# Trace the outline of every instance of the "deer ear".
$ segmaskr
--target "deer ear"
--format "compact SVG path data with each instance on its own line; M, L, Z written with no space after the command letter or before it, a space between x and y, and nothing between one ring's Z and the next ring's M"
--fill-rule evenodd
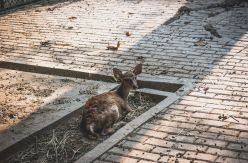
M113 73L115 78L122 81L123 76L122 71L116 68L113 68Z
M137 75L141 73L142 71L142 64L138 64L138 66L137 64L133 71L134 74Z

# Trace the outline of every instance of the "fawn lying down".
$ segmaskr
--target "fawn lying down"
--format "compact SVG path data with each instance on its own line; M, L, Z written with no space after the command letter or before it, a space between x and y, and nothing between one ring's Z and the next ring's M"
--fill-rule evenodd
M110 134L114 132L113 126L120 118L125 113L132 111L131 107L127 104L127 98L131 89L135 89L138 88L136 76L142 72L142 64L138 64L133 71L129 71L123 74L120 69L114 68L113 73L115 77L122 81L117 90L108 92L98 95L91 97L86 103L83 108L82 115L82 120L80 126L81 130L86 132L89 138L98 138L99 134L104 135Z

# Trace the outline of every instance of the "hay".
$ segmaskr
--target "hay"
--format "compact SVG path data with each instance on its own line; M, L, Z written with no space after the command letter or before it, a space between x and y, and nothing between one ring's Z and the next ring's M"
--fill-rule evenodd
M34 139L36 141L33 142L24 150L18 152L8 159L7 163L26 163L30 162L43 163L69 163L73 162L87 152L92 149L98 144L110 136L106 136L102 137L97 140L90 140L83 136L79 129L79 125L81 118L79 115L73 117L66 122L60 124L54 128L45 131ZM126 115L119 123L123 125L117 125L117 129L121 127L128 122L129 122L137 117L156 104L148 97L143 95L138 92L136 92L127 97L130 105L134 111Z

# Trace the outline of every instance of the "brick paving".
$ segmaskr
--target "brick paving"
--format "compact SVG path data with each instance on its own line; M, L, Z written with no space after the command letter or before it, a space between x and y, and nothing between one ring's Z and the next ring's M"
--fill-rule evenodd
M71 3L61 3L50 5L36 5L0 16L0 36L1 60L11 62L79 70L92 70L110 74L111 69L116 66L126 70L142 60L144 64L144 74L167 76L190 79L195 79L195 87L189 94L184 96L169 108L168 112L162 112L141 126L133 133L100 157L96 162L137 162L141 163L150 162L192 162L196 163L211 162L243 163L248 162L248 55L248 6L246 2L231 7L227 5L220 5L222 1L187 0L171 1L161 0L123 1L119 0L99 1L79 1ZM114 45L121 40L121 47L116 51L105 50L108 44ZM131 36L126 36L124 32L132 32ZM181 7L181 14L177 12ZM212 28L208 29L210 23Z

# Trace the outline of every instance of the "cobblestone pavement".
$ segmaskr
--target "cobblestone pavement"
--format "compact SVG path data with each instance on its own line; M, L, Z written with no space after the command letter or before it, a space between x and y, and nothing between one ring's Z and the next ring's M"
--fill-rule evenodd
M248 3L241 3L237 5L220 1L211 0L207 1L201 0L176 1L170 0L145 0L141 1L121 0L95 0L93 1L81 1L62 3L34 5L30 7L11 12L0 16L0 35L1 61L5 61L33 65L71 69L82 71L91 70L107 73L114 67L118 67L122 69L128 69L138 62L144 61L144 74L167 76L190 79L195 79L195 88L170 107L169 111L160 113L151 120L140 127L131 135L104 154L97 162L150 162L225 162L229 163L248 162L248 31ZM121 44L117 51L105 50L108 45L116 45L119 40Z

